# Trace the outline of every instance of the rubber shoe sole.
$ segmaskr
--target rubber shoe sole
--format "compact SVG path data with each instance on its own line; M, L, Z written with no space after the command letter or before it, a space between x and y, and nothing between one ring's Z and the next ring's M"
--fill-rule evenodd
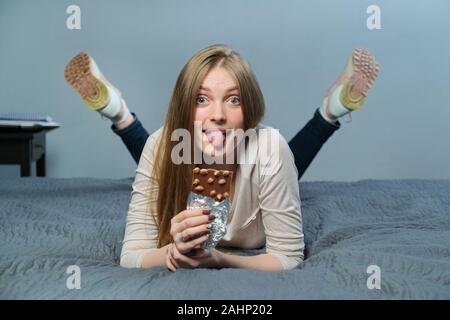
M107 105L109 100L109 96L108 89L105 83L101 78L101 74L93 59L86 53L80 52L75 57L70 60L65 69L65 79L79 94L87 106L92 109L97 111L97 110L101 109Z
M347 65L345 73L348 80L344 85L340 97L341 102L348 108L352 110L358 110L364 103L369 91L372 87L378 76L379 72L379 65L374 56L365 48L356 48L353 52L350 60Z

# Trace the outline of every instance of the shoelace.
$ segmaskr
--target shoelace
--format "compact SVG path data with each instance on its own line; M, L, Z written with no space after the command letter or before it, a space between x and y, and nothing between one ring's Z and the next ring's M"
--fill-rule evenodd
M344 122L346 123L351 123L352 122L352 118L351 113L353 112L349 112L346 116L345 114L345 118L347 115L349 119Z

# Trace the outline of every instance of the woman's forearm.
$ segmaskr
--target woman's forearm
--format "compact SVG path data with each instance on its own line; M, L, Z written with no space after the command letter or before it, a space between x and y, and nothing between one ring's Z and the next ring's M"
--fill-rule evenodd
M254 256L242 256L229 254L221 252L219 254L219 267L228 268L239 268L256 269L266 271L278 272L283 271L283 267L277 258L267 253Z
M255 269L264 271L279 272L284 270L277 258L267 253L254 256L241 256L219 252L219 268L238 268ZM144 268L148 268L166 266L166 257L168 245L151 251L144 257L141 267Z
M150 268L155 267L166 266L166 257L167 249L169 245L166 245L166 246L153 250L146 254L142 262L141 268Z

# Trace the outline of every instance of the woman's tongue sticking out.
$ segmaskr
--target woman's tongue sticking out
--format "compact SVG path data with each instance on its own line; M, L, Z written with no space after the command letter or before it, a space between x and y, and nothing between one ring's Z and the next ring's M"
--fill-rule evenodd
M216 148L224 147L223 146L225 138L223 133L219 130L210 130L212 131L207 131L206 134L209 142Z

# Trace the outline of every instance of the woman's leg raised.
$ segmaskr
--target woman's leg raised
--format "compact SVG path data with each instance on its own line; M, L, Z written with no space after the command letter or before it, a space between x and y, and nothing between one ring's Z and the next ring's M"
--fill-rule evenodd
M149 134L145 128L144 128L139 120L136 115L132 113L134 119L132 123L125 127L118 128L113 124L111 128L122 140L128 150L137 164L140 158L146 142L149 136Z
M304 173L327 140L340 126L340 122L331 123L323 118L318 109L317 109L314 114L313 118L289 141L289 146L294 156L296 165L298 172L298 179L301 179Z
M379 66L373 55L365 49L361 48L356 48L349 59L343 73L339 76L335 82L327 91L322 106L315 112L313 117L294 137L289 143L289 145L293 153L298 172L298 179L300 179L321 148L328 139L340 126L338 119L360 108L364 103L368 93L379 73Z
M119 135L136 163L138 163L147 139L149 135L138 119L135 114L130 112L120 91L107 80L101 72L93 58L86 53L81 52L69 61L65 69L65 77L68 83L78 92L86 106L112 121L111 129L118 135Z

